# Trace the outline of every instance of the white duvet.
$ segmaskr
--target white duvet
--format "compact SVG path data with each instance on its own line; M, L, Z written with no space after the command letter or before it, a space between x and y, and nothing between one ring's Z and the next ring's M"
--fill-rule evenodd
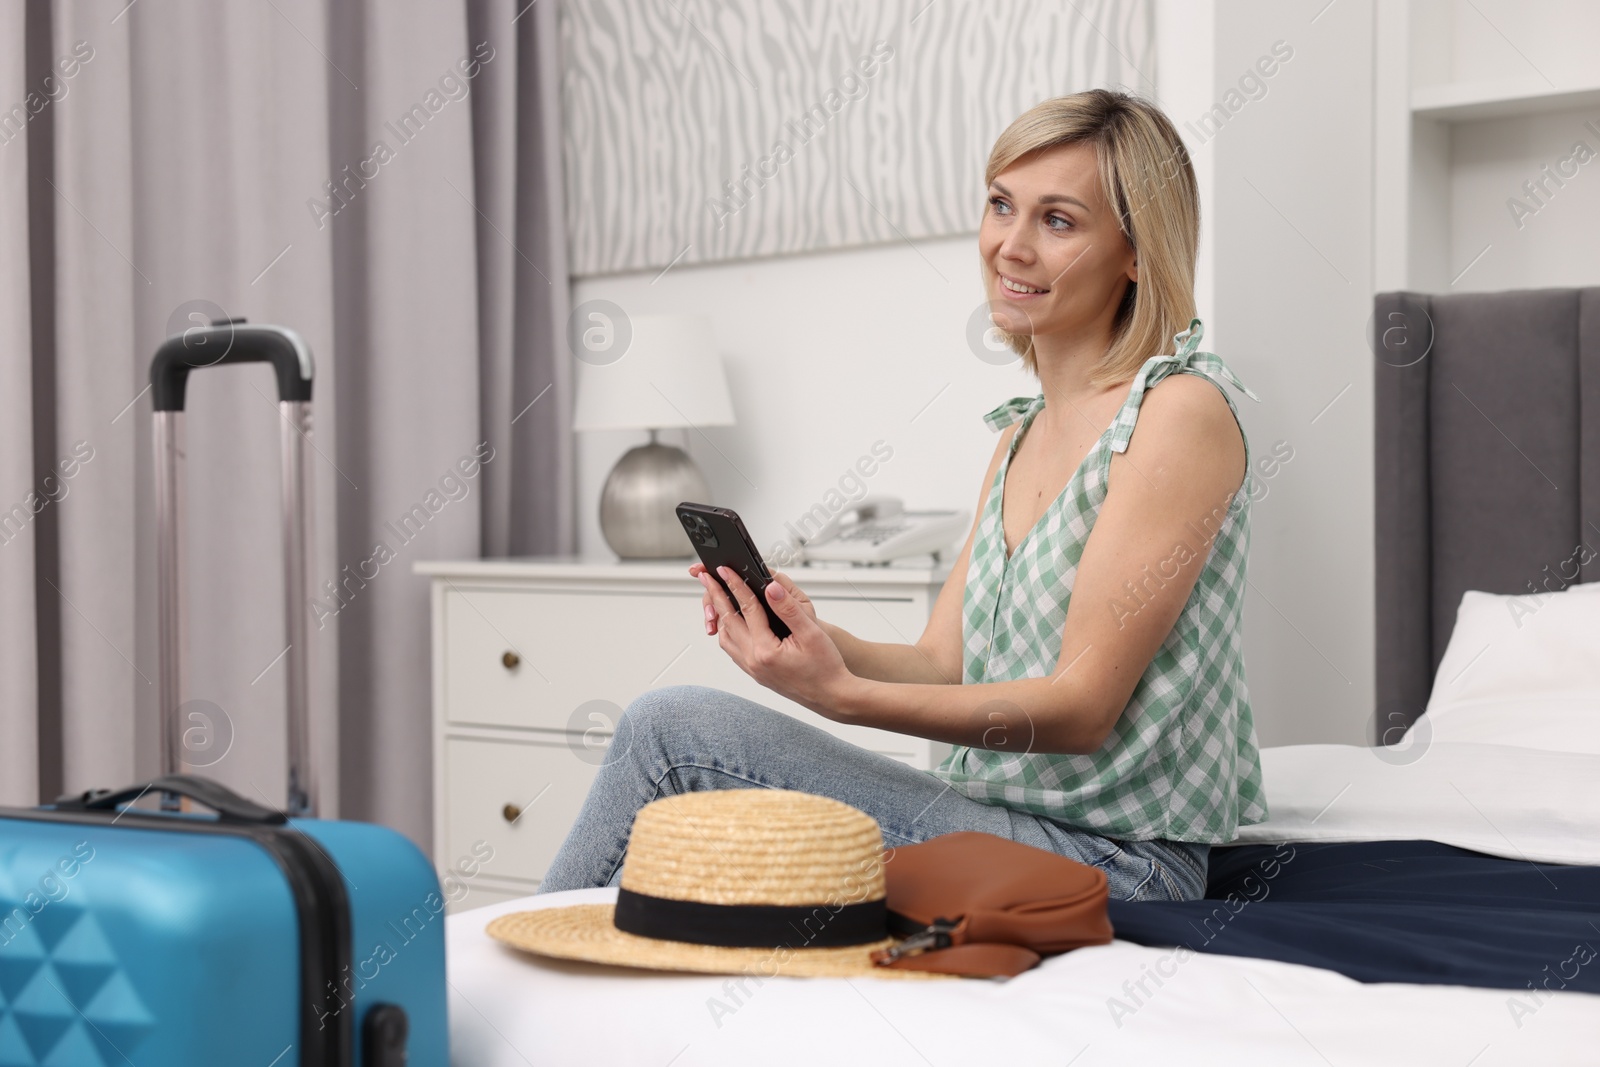
M1238 843L1428 839L1507 858L1549 863L1600 864L1600 755L1499 745L1418 741L1416 748L1378 749L1337 745L1309 745L1262 749L1261 762L1270 820L1240 829Z
M1451 1065L1600 1064L1600 995L1400 984L1364 984L1320 968L1135 945L1124 941L1070 952L1006 982L895 983L863 979L768 979L760 985L728 977L650 973L540 959L503 946L482 933L489 919L506 912L612 899L615 890L597 889L529 898L453 915L447 920L452 1063L465 1067L590 1064L689 1067L702 1064L1032 1065L1175 1064ZM1404 754L1328 744L1263 750L1263 773L1273 819L1240 833L1243 842L1426 838L1533 863L1600 863L1600 757L1488 745L1442 743Z

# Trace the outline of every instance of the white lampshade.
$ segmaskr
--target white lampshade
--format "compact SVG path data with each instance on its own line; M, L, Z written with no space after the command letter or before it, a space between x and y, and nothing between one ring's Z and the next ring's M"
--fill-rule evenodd
M580 358L576 362L574 429L580 431L619 429L650 429L733 425L735 421L725 373L714 341L710 319L697 315L642 315L630 317L631 336L621 357L603 365Z

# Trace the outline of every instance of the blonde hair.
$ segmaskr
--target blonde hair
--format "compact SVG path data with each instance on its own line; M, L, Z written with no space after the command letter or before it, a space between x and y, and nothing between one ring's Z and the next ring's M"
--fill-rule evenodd
M1187 149L1168 117L1151 102L1121 91L1095 89L1043 101L1014 120L997 138L985 169L985 187L1014 162L1027 154L1065 145L1087 143L1095 148L1103 198L1115 208L1120 230L1138 256L1140 282L1130 282L1115 316L1111 346L1090 377L1095 385L1110 385L1132 377L1147 358L1161 353L1174 335L1188 328L1195 311L1193 292L1199 233L1199 191ZM1029 371L1038 374L1031 335L998 331L1007 345L1020 355Z

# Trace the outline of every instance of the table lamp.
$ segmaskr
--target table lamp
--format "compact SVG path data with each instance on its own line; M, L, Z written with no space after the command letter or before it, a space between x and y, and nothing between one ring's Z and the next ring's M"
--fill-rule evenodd
M709 318L693 315L642 315L629 318L631 337L621 355L587 359L581 351L576 364L574 430L648 429L650 441L627 451L610 471L601 493L599 517L602 534L613 551L622 559L664 559L690 557L694 551L674 510L684 500L709 502L710 488L695 461L682 449L656 440L659 429L734 425L735 421L725 373L715 345Z

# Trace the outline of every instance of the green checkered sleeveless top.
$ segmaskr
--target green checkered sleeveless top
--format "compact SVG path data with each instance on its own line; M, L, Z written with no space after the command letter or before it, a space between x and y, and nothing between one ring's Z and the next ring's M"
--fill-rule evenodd
M1108 837L1222 843L1233 840L1238 826L1265 820L1267 814L1252 716L1243 669L1241 621L1249 537L1249 477L1232 499L1186 539L1189 552L1210 554L1182 613L1146 670L1107 741L1093 754L1010 753L958 746L934 773L974 800L1031 812ZM1022 419L990 489L973 543L963 601L964 684L1046 677L1056 669L1077 566L1105 496L1112 453L1127 450L1145 391L1171 373L1198 373L1218 385L1237 420L1238 412L1222 381L1259 400L1213 353L1195 351L1204 329L1197 317L1174 338L1175 353L1148 358L1133 381L1127 400L1059 495L1007 560L1001 512L1005 473L1023 435L1044 405L1044 396L1014 398L984 416L994 430ZM1140 606L1130 593L1129 612Z

